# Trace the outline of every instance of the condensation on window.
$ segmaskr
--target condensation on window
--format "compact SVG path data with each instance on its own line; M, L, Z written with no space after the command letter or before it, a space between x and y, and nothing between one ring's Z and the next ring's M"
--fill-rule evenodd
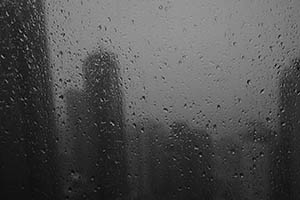
M300 2L296 0L199 0L156 0L152 1L132 0L9 0L3 0L0 4L0 78L0 184L0 194L10 199L128 199L132 200L203 199L207 200L258 199L298 199L300 183L300 161L297 155L300 151L298 146L300 89L299 12Z

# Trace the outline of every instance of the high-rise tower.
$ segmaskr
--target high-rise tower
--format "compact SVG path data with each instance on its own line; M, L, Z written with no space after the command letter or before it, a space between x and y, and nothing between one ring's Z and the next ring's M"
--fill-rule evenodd
M126 154L123 121L124 116L123 111L123 99L120 78L119 67L114 55L107 52L102 51L91 54L87 57L83 64L83 71L84 83L83 90L79 91L67 91L67 110L70 126L70 133L74 135L73 145L74 153L74 169L73 174L80 179L77 187L74 179L73 189L80 191L78 195L82 194L87 196L91 199L126 199L127 185L127 179L125 157Z

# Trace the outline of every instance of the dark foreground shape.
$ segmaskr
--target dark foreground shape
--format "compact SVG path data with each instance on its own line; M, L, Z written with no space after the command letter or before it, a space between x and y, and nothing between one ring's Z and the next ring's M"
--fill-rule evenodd
M42 1L24 0L0 1L0 110L0 193L1 199L29 199L33 200L56 199L58 192L58 184L56 175L57 169L55 157L56 152L55 135L55 128L51 87L47 44L46 39L44 16L44 10Z

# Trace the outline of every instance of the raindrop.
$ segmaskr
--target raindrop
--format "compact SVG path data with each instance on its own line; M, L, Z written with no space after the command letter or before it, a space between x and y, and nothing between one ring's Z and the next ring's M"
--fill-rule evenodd
M251 85L251 80L249 78L247 81L247 85Z

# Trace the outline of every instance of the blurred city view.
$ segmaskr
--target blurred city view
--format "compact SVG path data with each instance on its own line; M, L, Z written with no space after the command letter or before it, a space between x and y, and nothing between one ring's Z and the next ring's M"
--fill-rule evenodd
M300 47L299 30L300 24L299 1L276 1L264 3L256 1L229 1L233 8L222 1L199 1L187 0L184 6L181 1L155 1L151 3L135 0L126 2L98 0L84 1L24 0L2 0L0 6L0 198L5 199L58 200L62 199L154 200L297 200L300 196L300 147L297 143L300 139ZM256 25L251 30L259 33L255 40L246 38L250 28L243 32L252 23ZM199 26L208 28L209 32L191 29ZM220 39L216 32L225 30L225 37ZM101 20L105 15L105 22L98 24L94 20ZM191 14L182 24L181 17ZM255 18L251 12L263 13ZM182 9L182 14L174 14L177 9ZM218 21L224 15L224 24ZM208 8L213 11L201 14ZM243 18L243 22L239 25L239 18ZM201 45L194 41L203 40ZM239 43L247 43L238 47ZM221 45L229 45L228 49ZM195 52L199 48L201 53Z

